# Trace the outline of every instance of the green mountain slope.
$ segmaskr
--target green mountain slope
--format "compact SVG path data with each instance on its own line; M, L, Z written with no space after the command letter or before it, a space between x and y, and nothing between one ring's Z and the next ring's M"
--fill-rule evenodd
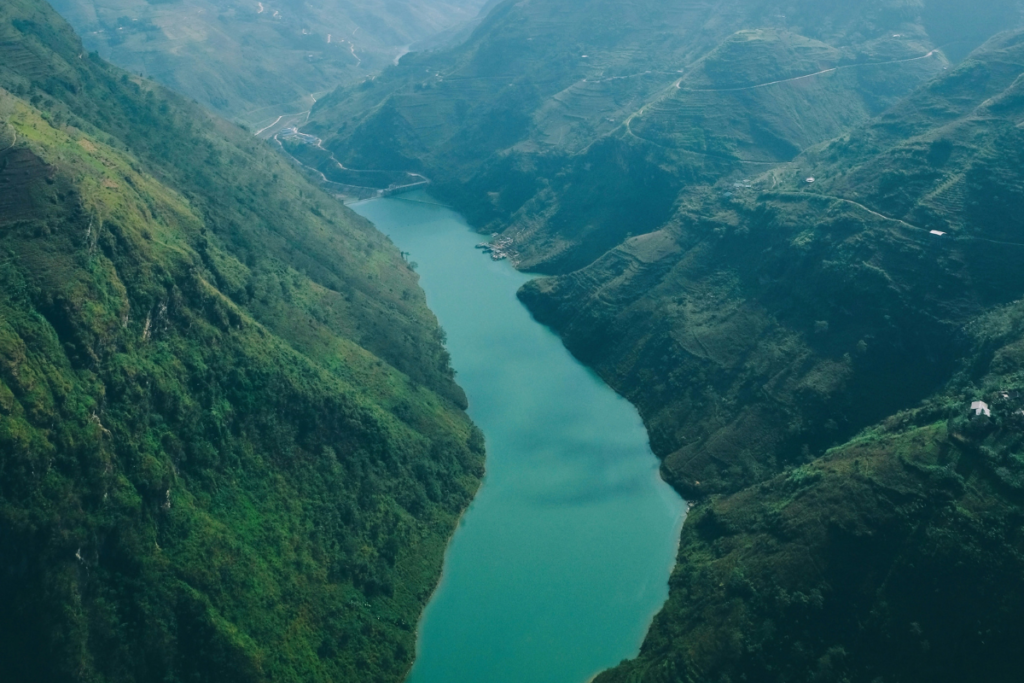
M563 274L586 265L628 236L655 229L670 216L673 197L686 185L730 175L751 176L884 111L948 64L929 32L937 29L924 4L889 2L781 4L751 0L684 6L647 2L626 4L561 0L552 3L506 2L494 8L466 43L446 51L410 54L371 83L341 89L317 103L306 131L318 136L341 163L352 168L420 172L434 180L435 193L454 203L484 232L501 232L514 243L509 253L523 268ZM997 15L1003 4L995 3L981 14Z
M142 0L54 0L53 5L83 37L87 48L133 73L140 73L198 101L224 115L237 118L259 129L281 114L308 111L315 100L309 95L332 89L340 83L356 83L388 65L409 46L473 18L482 3L471 0L416 0L396 4L373 0L331 0L313 3L290 0L166 0L161 2Z
M657 231L632 238L577 273L532 282L519 293L540 318L560 331L570 348L640 406L669 481L694 497L713 495L686 524L669 602L656 620L639 658L603 675L599 681L752 680L901 681L1016 680L1022 658L1010 644L1021 627L1020 453L1024 434L1019 391L1020 304L1024 230L1019 219L1022 101L1016 95L1024 68L1024 33L1008 31L878 118L746 183L699 187L682 194L676 215ZM968 405L979 398L993 404L993 418L967 419Z
M729 490L756 482L793 461L820 451L894 412L913 405L947 381L960 354L959 329L988 308L1014 300L1024 293L1015 274L1024 245L1016 210L1020 190L1018 109L1009 105L1023 67L1018 33L988 43L957 67L873 122L807 155L745 183L696 188L682 195L675 216L657 231L632 238L577 273L529 283L520 294L538 317L560 331L570 348L640 406L673 483L691 493Z
M412 272L386 237L312 187L268 146L176 96L87 55L69 27L38 0L17 0L0 6L0 568L0 670L18 680L74 681L205 680L401 680L412 660L415 622L439 575L444 545L482 475L482 441L461 410L466 398L453 381L441 334Z
M1018 303L978 320L969 333L967 362L950 385L922 407L897 414L812 463L731 496L714 499L694 511L685 528L669 601L654 623L639 657L597 678L598 683L653 681L741 680L804 681L1017 681L1022 657L1014 644L1024 624L1022 510L1021 450L1024 418L1016 392L1006 399L1002 390L1021 386L1021 307ZM965 419L967 404L980 396L992 400L992 418Z

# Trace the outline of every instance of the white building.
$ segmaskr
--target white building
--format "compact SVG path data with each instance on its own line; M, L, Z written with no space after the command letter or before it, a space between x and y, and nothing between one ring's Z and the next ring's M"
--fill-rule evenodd
M991 412L987 403L980 401L973 401L970 408L972 417L980 416L983 415L989 417L991 416Z

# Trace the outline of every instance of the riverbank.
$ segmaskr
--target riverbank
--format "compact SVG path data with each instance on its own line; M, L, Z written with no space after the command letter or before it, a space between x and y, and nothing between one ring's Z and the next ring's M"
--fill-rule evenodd
M582 683L625 658L635 656L654 614L664 604L685 509L682 499L660 479L658 461L650 451L646 431L634 408L570 355L557 336L534 320L516 298L517 289L531 277L474 250L479 238L459 216L419 191L398 198L356 203L352 208L371 220L417 263L429 304L447 333L448 345L460 383L469 396L471 417L485 432L488 450L487 476L448 549L443 578L420 623L417 659L409 683L497 683L529 680L539 683Z

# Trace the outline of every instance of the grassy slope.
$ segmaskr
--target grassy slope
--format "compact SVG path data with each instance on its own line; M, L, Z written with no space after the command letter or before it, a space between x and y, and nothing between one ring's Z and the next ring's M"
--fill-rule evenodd
M181 0L157 2L142 0L54 0L53 5L84 37L87 48L133 73L140 73L198 101L226 116L237 117L254 126L287 111L307 111L314 101L308 95L328 90L340 83L355 83L389 64L403 47L472 18L479 6L476 2L426 0L392 4L371 0L332 0L313 4L291 0Z
M438 576L445 542L482 473L482 442L462 412L464 397L454 382L434 319L412 273L386 238L311 186L262 143L167 92L86 55L70 29L42 2L19 0L0 7L0 428L0 569L6 578L0 593L0 669L32 680L400 680L412 659L415 621Z

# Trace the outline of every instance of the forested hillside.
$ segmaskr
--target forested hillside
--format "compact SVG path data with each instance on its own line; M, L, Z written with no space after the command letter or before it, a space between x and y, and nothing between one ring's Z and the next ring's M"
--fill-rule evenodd
M961 329L982 312L1024 296L1017 271L1024 249L1018 206L1022 190L1019 157L1023 141L1017 123L1024 114L1014 97L1024 65L1020 33L999 36L884 115L818 149L745 182L696 187L680 196L674 217L655 232L631 238L584 269L568 275L531 282L520 294L537 316L560 331L571 349L606 375L642 408L656 446L677 486L689 492L733 490L841 441L863 428L928 396L947 380L964 353Z
M410 55L372 84L337 91L315 107L309 127L343 164L428 174L438 195L458 205L482 231L497 233L517 266L554 276L528 282L519 295L539 319L559 332L571 350L640 408L667 480L698 505L685 527L670 599L636 659L602 676L601 681L823 681L1014 680L1024 661L1009 644L1022 625L1019 465L1022 441L1019 308L1024 237L1020 79L1024 73L1017 3L886 2L811 3L728 2L705 6L564 2L505 2L492 12L465 45L442 52ZM990 402L993 415L967 419L974 400Z
M440 331L410 268L385 237L304 180L272 148L177 96L88 55L70 28L41 0L11 0L0 5L0 571L0 670L11 680L68 681L401 681L413 657L415 622L439 575L445 542L482 475L482 439L463 413L466 398L454 382Z
M570 346L643 407L670 481L694 497L717 491L686 524L669 602L653 627L639 658L597 679L603 681L732 680L918 681L1015 680L1023 661L1009 644L1022 627L1021 448L1024 441L1020 264L1024 254L1021 100L1016 95L1024 68L1024 32L1006 32L992 39L962 62L877 119L736 189L728 183L683 194L676 216L659 231L633 238L578 273L532 283L521 294L536 312L561 331ZM976 399L992 405L992 416L968 416Z
M337 183L381 177L381 187L419 173L519 267L546 275L526 284L518 296L573 352L639 408L666 480L693 502L666 602L637 657L598 677L599 683L1016 681L1024 661L1014 641L1024 627L1024 309L1024 97L1024 16L1017 0L854 0L850 2L735 0L703 4L598 0L504 0L454 45L409 54L374 78L343 84L313 106L308 123L282 147ZM0 12L0 562L0 670L48 680L401 680L413 656L413 625L438 576L444 543L480 481L483 450L414 273L387 239L302 178L274 148L159 87L91 56L42 0L8 0ZM257 4L259 30L276 25L273 3Z
M597 677L597 683L726 680L804 681L1016 681L1023 662L1014 643L1024 624L1022 508L1024 421L1020 388L1024 383L1022 307L1019 301L984 314L964 329L960 346L965 355L949 383L917 407L893 415L816 460L734 494L711 499L692 514L685 527L668 603L654 622L639 657ZM991 416L968 417L966 406L980 397L990 402Z
M514 242L513 256L522 267L545 273L564 273L586 265L628 236L653 230L670 217L676 194L684 187L732 175L740 181L794 156L885 110L949 64L945 47L970 50L1016 17L1013 2L992 2L979 12L951 6L939 12L928 2L781 3L770 0L731 0L711 4L627 3L574 0L539 2L509 0L497 6L464 44L446 51L413 53L369 83L342 88L317 103L306 131L319 136L342 164L351 168L420 172L434 180L434 193L454 203L484 232L500 231Z

